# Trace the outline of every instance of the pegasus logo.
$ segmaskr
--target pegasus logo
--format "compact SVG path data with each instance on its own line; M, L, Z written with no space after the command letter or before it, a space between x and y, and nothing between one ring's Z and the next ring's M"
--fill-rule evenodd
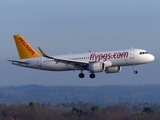
M32 54L30 55L34 55L35 53L35 51L29 46L31 45L28 45L25 41L25 39L24 41L21 37L17 39L21 42L19 43L23 43L22 44L27 50L28 51Z

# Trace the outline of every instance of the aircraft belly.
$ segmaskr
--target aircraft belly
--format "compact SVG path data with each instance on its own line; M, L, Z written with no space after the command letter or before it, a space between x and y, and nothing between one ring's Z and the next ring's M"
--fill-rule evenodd
M67 65L63 63L50 63L48 64L44 64L42 68L42 69L46 70L57 71L61 71L72 70L70 69L71 65Z

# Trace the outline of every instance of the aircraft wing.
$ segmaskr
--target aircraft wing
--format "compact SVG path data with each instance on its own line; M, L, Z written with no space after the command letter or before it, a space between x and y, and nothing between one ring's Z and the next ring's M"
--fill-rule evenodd
M80 66L84 66L90 63L86 61L78 61L65 59L58 58L52 57L52 60L53 58L55 62L58 63L65 63L66 65L71 64L69 65L78 66L76 67Z
M42 56L50 59L55 59L53 60L57 63L65 63L67 66L69 64L74 66L81 67L86 65L90 63L87 61L79 61L66 59L53 57L49 56L44 53L40 47L38 47L39 51L41 52Z
M7 61L14 62L25 64L29 64L31 62L23 61L13 60L9 60Z

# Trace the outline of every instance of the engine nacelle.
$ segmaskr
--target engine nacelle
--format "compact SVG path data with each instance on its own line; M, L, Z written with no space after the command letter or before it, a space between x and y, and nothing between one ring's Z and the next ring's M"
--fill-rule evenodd
M90 72L94 72L92 73L99 72L103 72L104 70L104 63L100 62L93 62L95 63L90 63L89 66L89 68L88 68Z
M115 67L107 67L105 70L106 73L117 73L121 71L121 67L119 66Z

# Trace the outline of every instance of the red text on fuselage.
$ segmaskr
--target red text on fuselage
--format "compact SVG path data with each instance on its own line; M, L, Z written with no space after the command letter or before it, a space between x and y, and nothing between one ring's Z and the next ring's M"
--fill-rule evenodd
M104 62L108 60L109 59L113 59L126 58L128 57L128 52L118 52L113 54L109 53L101 54L92 53L90 56L90 60L93 61L101 61L102 60Z

